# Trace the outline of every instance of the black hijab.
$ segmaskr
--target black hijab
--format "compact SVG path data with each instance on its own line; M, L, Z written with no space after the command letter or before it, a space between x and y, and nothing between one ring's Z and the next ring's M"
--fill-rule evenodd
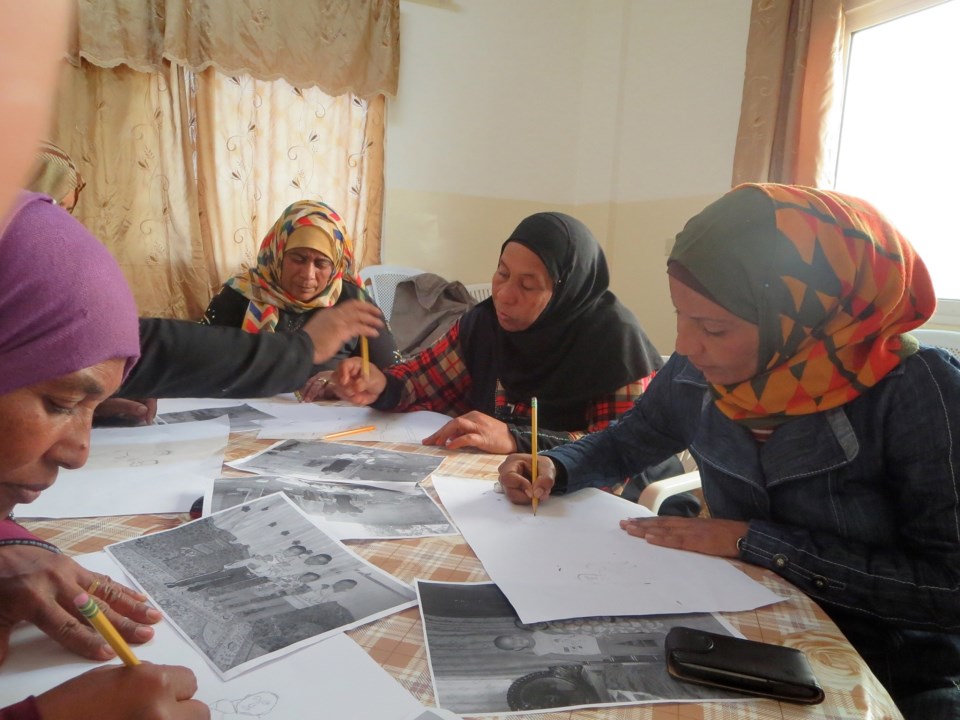
M500 328L491 297L477 305L461 318L461 339L465 361L480 397L475 392L472 403L480 410L492 415L492 387L498 377L504 387L508 403L527 402L536 395L540 422L544 428L570 431L585 430L586 410L599 396L609 394L661 367L663 359L641 329L636 317L608 290L609 274L603 250L589 229L579 220L556 211L534 214L521 222L500 249L515 241L535 253L545 265L554 285L551 300L533 324L525 330L511 333Z

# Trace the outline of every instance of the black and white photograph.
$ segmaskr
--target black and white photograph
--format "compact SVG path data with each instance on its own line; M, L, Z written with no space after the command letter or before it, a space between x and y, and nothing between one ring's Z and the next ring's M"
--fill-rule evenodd
M247 472L267 475L288 476L329 481L368 484L385 487L401 483L414 483L422 481L438 468L443 458L429 455L388 450L372 447L316 441L286 440L256 454L226 463L231 467Z
M390 539L459 534L439 506L427 492L417 485L396 490L362 485L309 480L287 477L255 475L243 477L223 477L215 480L210 496L205 498L204 515L248 502L273 493L282 492L309 515L319 521L327 532L341 540L366 539Z
M508 601L494 583L442 583L417 580L417 589L428 655L438 705L462 715L527 713L533 711L647 703L743 699L742 695L675 681L666 670L664 643L668 631L678 625L731 635L729 628L712 614L585 618L523 624Z
M157 424L174 424L193 421L214 419L220 417L227 417L230 423L231 431L236 432L259 430L261 421L276 419L273 415L261 411L246 404L241 404L235 406L223 407L203 408L166 413L157 415L156 420Z
M108 546L107 550L225 680L255 666L323 638L414 605L415 591L355 554L319 528L282 493L277 493L166 531Z

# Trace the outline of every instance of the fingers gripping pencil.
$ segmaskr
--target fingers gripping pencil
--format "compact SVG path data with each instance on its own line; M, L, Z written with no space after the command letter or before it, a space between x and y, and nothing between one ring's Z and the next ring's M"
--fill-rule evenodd
M81 593L73 601L81 613L99 633L128 667L141 664L129 646L109 620L101 611L94 598L85 593Z

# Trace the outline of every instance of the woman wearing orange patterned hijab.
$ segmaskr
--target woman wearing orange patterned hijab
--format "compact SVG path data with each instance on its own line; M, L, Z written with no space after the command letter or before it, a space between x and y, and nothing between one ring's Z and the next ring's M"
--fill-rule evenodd
M500 483L513 503L594 486L688 448L697 463L710 518L650 518L621 521L622 529L653 544L743 560L766 568L786 578L823 607L883 683L908 720L956 720L960 715L960 362L944 350L918 346L909 332L930 318L936 301L927 270L908 242L868 203L842 194L809 188L767 184L739 186L692 218L678 236L668 262L670 291L677 318L676 352L634 406L616 426L540 455L538 477L528 481L529 456L513 455L500 467Z
M744 185L690 221L677 239L668 263L668 274L675 280L760 329L757 372L741 382L712 384L718 407L730 418L752 427L771 427L790 417L822 411L845 404L873 386L918 346L901 334L924 323L934 311L935 297L927 270L908 243L879 213L863 201L823 190L777 185Z
M208 324L238 326L251 333L268 332L296 332L312 314L349 299L359 299L372 302L364 291L355 270L353 247L342 219L337 212L324 203L313 201L298 201L285 209L261 243L256 266L230 278L209 305L201 322ZM370 340L370 361L379 367L386 367L397 361L396 343L388 329ZM345 345L342 351L323 364L314 367L314 373L325 373L346 357L360 354L359 343L355 341ZM313 382L316 374L307 383Z

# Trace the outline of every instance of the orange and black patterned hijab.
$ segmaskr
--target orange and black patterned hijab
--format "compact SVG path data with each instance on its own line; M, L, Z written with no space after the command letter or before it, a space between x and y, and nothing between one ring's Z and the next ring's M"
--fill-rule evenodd
M907 240L868 203L839 193L804 187L769 184L740 185L690 220L678 236L668 262L668 273L734 314L759 326L760 344L757 375L733 386L711 385L718 407L726 416L752 427L773 427L791 416L810 414L841 406L868 390L918 347L912 337L901 335L924 323L933 313L936 301L928 271Z

